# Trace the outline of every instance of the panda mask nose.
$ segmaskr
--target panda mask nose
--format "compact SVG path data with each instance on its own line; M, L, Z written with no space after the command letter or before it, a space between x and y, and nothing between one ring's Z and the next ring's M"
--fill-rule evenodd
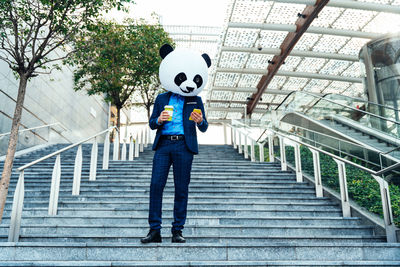
M183 83L182 83L180 87L184 92L189 93L193 92L197 87L196 84L192 81L188 80Z

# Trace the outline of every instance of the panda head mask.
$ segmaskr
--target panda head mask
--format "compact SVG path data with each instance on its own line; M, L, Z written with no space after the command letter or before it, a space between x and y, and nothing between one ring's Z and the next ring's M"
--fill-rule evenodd
M202 91L206 84L208 79L208 69L211 65L210 57L206 54L201 54L196 51L184 48L178 48L174 50L169 44L165 44L160 49L160 55L162 59L159 70L159 76L161 84L166 90L184 96L196 96Z

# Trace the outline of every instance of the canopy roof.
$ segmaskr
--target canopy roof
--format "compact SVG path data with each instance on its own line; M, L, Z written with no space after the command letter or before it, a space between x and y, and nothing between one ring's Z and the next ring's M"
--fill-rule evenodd
M254 0L232 0L228 6L224 28L180 26L164 26L178 45L190 47L208 53L213 59L213 66L206 96L208 119L221 119L242 118L249 97L257 91L257 86L262 76L267 74L267 68L274 55L281 54L280 46L288 33L296 31L296 21L307 5L316 5L316 0L278 0L274 1ZM252 118L257 119L268 109L280 103L290 91L306 91L321 94L334 93L361 97L365 96L358 54L362 46L367 42L386 33L400 32L400 0L365 0L361 1L343 0L331 0L322 10L296 45L268 86L253 112Z

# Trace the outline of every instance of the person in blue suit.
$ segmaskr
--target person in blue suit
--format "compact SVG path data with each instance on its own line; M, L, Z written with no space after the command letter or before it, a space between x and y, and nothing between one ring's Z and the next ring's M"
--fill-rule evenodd
M150 188L149 220L150 230L147 236L141 239L142 243L162 242L160 231L162 222L162 202L163 192L171 165L173 166L173 172L175 189L174 204L174 220L172 224L172 243L182 243L186 242L182 234L187 214L188 191L189 187L193 156L198 153L198 147L196 127L202 132L206 131L208 127L202 100L197 94L204 88L208 78L208 71L211 61L207 54L200 55L198 52L182 48L174 49L168 44L161 47L160 54L163 59L161 63L159 73L161 83L168 92L157 95L152 114L149 120L150 128L157 131L153 145L154 155ZM172 116L165 110L165 106L173 106Z

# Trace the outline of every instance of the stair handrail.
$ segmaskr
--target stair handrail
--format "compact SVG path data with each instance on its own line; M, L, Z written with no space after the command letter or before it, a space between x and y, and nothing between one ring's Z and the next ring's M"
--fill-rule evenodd
M381 197L383 209L384 221L387 239L387 242L399 242L396 231L398 231L394 223L393 214L390 198L389 185L382 175L391 170L400 166L400 163L397 163L384 169L379 171L375 171L348 160L296 139L294 139L287 135L270 128L269 129L268 142L269 148L270 162L274 162L273 140L276 135L279 139L280 149L280 159L282 171L287 171L287 166L285 149L285 145L293 146L295 153L295 169L297 182L303 182L303 176L301 166L300 144L306 147L313 153L315 185L317 197L323 197L323 190L319 159L319 153L322 153L332 158L337 163L340 185L340 192L343 217L351 217L351 212L347 184L345 164L348 164L365 171L371 174L373 178L377 181L380 186ZM232 124L230 126L232 130L232 145L240 151L243 149L239 138L239 145L237 142L236 131L240 131ZM260 156L264 149L264 143L260 143Z
M285 102L288 97L295 93L301 92L300 93L312 96L320 100L316 101L318 102L321 100L327 101L334 104L347 108L351 109L355 111L369 115L380 119L394 123L398 125L400 125L400 122L377 115L363 110L340 103L334 101L329 99L325 99L325 98L312 93L307 92L303 91L294 91L289 94L285 98L275 109L276 110L278 110L281 105ZM311 107L310 108L314 107L316 103Z
M82 144L92 139L94 139L91 152L91 156L89 180L93 182L96 178L98 147L96 138L102 134L106 133L104 144L103 159L103 169L108 169L109 160L110 134L111 130L115 128L119 131L116 125L100 132L85 139L49 154L22 166L17 169L19 173L19 177L16 188L14 193L10 223L10 227L8 239L9 242L18 242L19 238L24 196L24 170L36 164L57 155L53 168L49 203L48 214L53 216L57 214L58 204L58 198L60 186L61 172L61 153L78 146L78 148L75 160L72 195L79 195L81 179L82 165ZM115 143L119 148L118 134L117 134Z
M354 100L370 104L378 106L385 108L390 109L394 111L400 111L400 109L396 109L396 108L390 106L377 103L363 99L349 96L346 96L333 93L328 93L322 96L324 97L324 98L331 95L335 96L337 95L337 96L349 98Z

